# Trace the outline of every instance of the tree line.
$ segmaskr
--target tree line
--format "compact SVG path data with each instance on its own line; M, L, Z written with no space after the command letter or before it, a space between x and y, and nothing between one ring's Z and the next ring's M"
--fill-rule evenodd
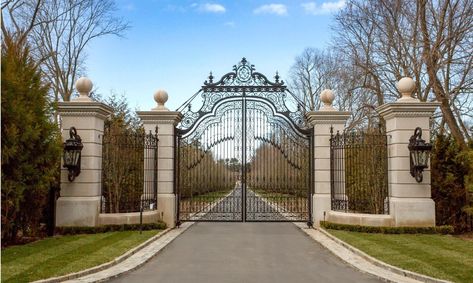
M2 34L1 67L1 98L2 126L1 131L2 149L1 202L2 246L31 240L53 231L45 229L45 224L54 224L53 212L54 200L58 196L60 172L61 140L56 110L56 101L69 101L74 95L74 83L85 74L86 48L90 43L98 38L108 35L122 36L129 26L122 18L115 16L116 6L114 0L4 0L1 5L2 12L1 25ZM115 111L112 121L123 116L123 104L119 98L111 96L106 103L111 104ZM96 94L96 100L101 98Z
M438 224L455 224L459 231L464 228L456 223L465 223L471 210L469 194L473 193L471 178L473 174L471 170L455 170L452 162L460 168L471 168L473 98L472 94L473 84L473 0L347 0L344 8L336 14L331 28L333 32L332 44L325 49L307 48L296 58L291 70L290 86L303 102L306 110L317 110L320 104L318 96L323 89L330 88L337 94L337 107L353 112L347 129L367 129L380 126L384 128L384 122L375 111L376 107L388 102L394 102L399 96L395 83L403 77L408 76L413 78L416 84L414 96L422 101L437 101L441 104L432 121L433 141L435 145L432 157L432 193L437 205L437 216ZM455 221L451 221L453 214L457 215ZM447 155L454 159L444 160Z

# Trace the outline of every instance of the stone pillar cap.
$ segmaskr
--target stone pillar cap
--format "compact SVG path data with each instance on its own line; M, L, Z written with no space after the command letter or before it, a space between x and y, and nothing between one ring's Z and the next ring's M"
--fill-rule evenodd
M157 103L157 106L153 108L152 109L152 110L157 111L169 111L169 109L165 107L165 103L167 102L168 98L169 97L167 92L161 88L154 93L154 99Z
M412 93L414 92L415 88L415 83L413 79L409 77L403 77L398 81L396 85L398 90L401 94L401 97L396 101L399 102L415 102L420 101L417 99L412 97Z
M321 100L324 104L321 108L320 110L325 111L333 111L337 110L333 107L333 102L335 98L335 96L332 90L330 89L324 89L320 94L320 98Z
M81 77L76 81L75 86L76 89L79 93L79 97L72 100L70 101L79 102L90 102L94 101L90 98L90 93L92 89L93 85L92 81L89 78L85 77Z

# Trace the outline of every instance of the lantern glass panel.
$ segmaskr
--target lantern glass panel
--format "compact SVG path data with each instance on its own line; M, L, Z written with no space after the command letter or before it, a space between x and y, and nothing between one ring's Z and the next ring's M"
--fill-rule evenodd
M420 166L424 166L427 167L428 156L429 156L428 152L427 150L423 150L421 151L420 152L420 157L419 164Z
M78 165L79 161L79 157L80 157L81 150L77 149L73 151L73 161L74 161L73 165Z
M73 161L74 161L73 152L74 151L68 150L64 150L64 158L63 156L64 165L65 165L69 166L74 164Z
M410 152L412 159L413 165L416 166L420 163L419 162L418 151L416 150L412 151L411 150L411 154Z

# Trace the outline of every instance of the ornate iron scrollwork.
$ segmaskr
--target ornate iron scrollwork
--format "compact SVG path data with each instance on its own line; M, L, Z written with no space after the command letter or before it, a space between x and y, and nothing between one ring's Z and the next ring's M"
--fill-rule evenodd
M303 109L296 104L296 110L292 112L286 104L287 94L291 95L277 73L272 82L244 58L232 70L216 81L211 72L199 92L178 109L183 112L183 118L178 126L177 186L179 203L178 216L179 221L306 221L311 225L311 176L312 169L311 154L311 131L305 128ZM199 93L202 101L197 103L191 102Z
M217 103L223 99L231 97L240 97L245 96L265 99L273 105L277 112L281 114L291 121L301 129L305 128L304 114L303 110L298 104L297 111L290 111L286 104L287 88L277 71L274 77L275 81L271 81L264 75L256 71L255 66L250 64L244 56L238 64L233 66L233 71L222 76L218 81L214 82L214 77L211 71L201 88L202 105L198 111L192 111L190 105L192 101L189 101L184 105L178 108L183 110L183 119L178 127L181 131L186 132L190 130L196 123L199 119L212 111Z

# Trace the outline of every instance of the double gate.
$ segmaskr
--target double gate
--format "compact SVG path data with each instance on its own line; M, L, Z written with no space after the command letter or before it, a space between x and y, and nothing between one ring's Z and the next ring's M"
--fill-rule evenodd
M233 67L233 71L225 75L218 81L214 83L212 73L201 89L182 107L183 117L177 129L176 176L177 207L178 221L298 221L311 223L312 159L312 130L306 128L301 108L294 104L298 110L291 112L286 104L286 96L289 92L276 73L275 81L270 81L243 58L241 62ZM199 94L202 99L198 105L191 105ZM199 110L193 111L193 106Z

